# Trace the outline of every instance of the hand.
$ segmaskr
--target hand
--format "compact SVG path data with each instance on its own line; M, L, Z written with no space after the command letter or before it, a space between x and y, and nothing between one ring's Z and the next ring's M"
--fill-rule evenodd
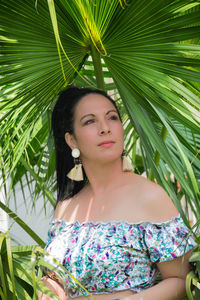
M60 284L59 284L55 281L48 277L44 277L42 280L45 285L57 296L58 296L63 300L67 300L67 297L64 290L61 286ZM51 298L40 291L38 293L38 300L52 300L52 298Z

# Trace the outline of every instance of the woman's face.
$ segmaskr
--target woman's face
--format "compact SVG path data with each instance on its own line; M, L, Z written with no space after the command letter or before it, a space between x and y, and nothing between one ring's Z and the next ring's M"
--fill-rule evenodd
M74 118L74 134L72 135L66 133L65 137L68 144L72 149L76 147L79 148L81 154L80 156L82 160L87 159L105 162L110 160L119 158L121 155L124 147L123 136L123 128L118 114L114 106L107 98L102 95L94 93L84 96L78 103L75 109Z

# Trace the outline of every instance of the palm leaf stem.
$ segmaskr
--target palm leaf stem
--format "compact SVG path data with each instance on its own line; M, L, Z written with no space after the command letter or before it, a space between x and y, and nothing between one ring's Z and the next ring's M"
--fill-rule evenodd
M154 159L156 167L158 167L159 163L161 157L159 152L158 151L157 149L155 152L155 157ZM161 132L161 136L163 141L165 141L167 136L167 130L165 126L163 126ZM148 176L148 178L152 181L154 180L154 176L151 168L150 168Z
M1 287L0 289L0 295L2 299L3 300L5 300L6 299L3 293Z
M10 242L10 237L7 237L6 239L7 255L8 263L10 274L12 284L13 294L13 300L17 299L16 298L16 288L15 283L14 272L13 267L12 254Z
M64 80L66 83L66 78L63 65L61 53L60 48L60 43L61 43L59 34L57 20L55 8L54 1L52 0L48 0L48 5L51 19L53 28L56 41L57 49L59 57L60 64Z
M0 271L1 285L2 289L1 290L0 295L2 298L2 300L7 299L7 294L6 283L5 274L3 270L2 252L2 248L3 248L2 246L5 239L5 235L2 233L1 232L0 239L0 247L1 251L0 260ZM3 288L3 292L2 290ZM3 293L3 297L2 295Z
M97 88L102 89L100 90L105 90L104 81L104 75L102 69L101 61L101 57L100 54L92 43L91 44L91 54L94 67L94 68L96 79Z

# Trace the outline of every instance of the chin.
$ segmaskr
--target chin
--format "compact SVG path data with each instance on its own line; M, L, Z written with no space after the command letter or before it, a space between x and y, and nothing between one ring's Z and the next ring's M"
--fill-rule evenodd
M105 154L101 156L102 157L98 159L103 163L107 163L106 162L108 163L113 162L117 160L121 159L121 154L111 153L105 153Z

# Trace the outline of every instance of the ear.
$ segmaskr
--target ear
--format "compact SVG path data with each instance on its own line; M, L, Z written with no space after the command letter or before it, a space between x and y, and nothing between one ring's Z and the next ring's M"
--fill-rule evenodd
M77 147L74 136L68 132L66 132L65 135L65 140L68 145L71 149L73 149Z

